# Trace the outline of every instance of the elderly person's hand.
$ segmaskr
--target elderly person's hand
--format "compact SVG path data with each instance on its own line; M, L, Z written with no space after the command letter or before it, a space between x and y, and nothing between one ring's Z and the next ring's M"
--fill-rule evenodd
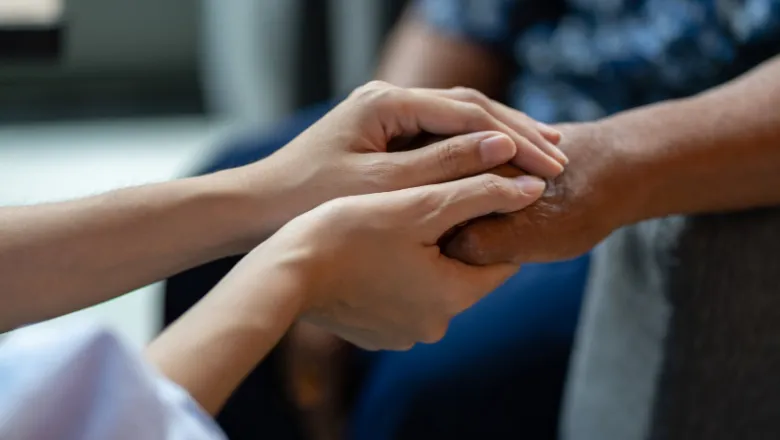
M597 124L579 124L559 127L564 136L560 146L571 160L566 172L549 182L546 192L539 201L522 211L506 215L491 216L474 221L456 231L445 244L445 254L471 264L546 262L574 257L586 252L617 228L634 220L632 195L637 189L629 183L640 180L627 174L631 172L627 164L620 162L615 140L603 135ZM500 175L510 176L524 174L512 166L502 166L490 171Z

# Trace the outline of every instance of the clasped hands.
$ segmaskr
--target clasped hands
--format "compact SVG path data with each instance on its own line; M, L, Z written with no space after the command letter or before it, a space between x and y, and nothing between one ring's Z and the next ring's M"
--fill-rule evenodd
M613 184L607 171L610 153L599 140L595 125L569 125L553 129L468 89L433 90L399 88L376 81L356 90L331 112L270 158L230 172L247 192L273 182L274 194L257 194L258 201L276 200L271 221L253 231L257 239L279 229L249 254L235 270L255 272L259 280L270 272L296 281L301 319L366 349L407 349L419 342L434 342L442 338L452 317L465 310L514 274L521 263L573 257L587 250L620 224L613 214L608 188ZM435 136L439 141L414 149L424 133Z

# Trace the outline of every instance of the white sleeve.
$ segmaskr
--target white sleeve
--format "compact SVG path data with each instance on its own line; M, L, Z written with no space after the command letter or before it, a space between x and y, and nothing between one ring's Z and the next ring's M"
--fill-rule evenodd
M69 439L98 440L112 439L123 440L223 440L225 436L210 416L203 411L185 391L165 378L144 362L140 354L129 348L109 332L95 328L81 328L66 332L31 327L14 332L0 343L0 438L27 440Z

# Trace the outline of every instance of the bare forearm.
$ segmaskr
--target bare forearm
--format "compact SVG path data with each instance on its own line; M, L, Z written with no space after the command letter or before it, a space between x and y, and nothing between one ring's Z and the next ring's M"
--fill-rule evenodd
M450 88L456 86L470 87L481 91L489 96L498 97L505 92L509 79L508 72L510 71L500 58L483 47L466 41L443 35L415 15L409 10L388 39L376 78L404 87Z
M638 203L629 222L672 214L736 210L780 204L780 97L780 59L775 59L737 80L693 98L665 103L624 113L600 123L607 136L612 138L626 160L624 164L636 176L627 178L636 183L633 199Z
M171 326L147 348L146 358L165 375L188 391L201 406L212 414L217 414L225 402L241 382L279 341L296 318L301 309L303 292L301 282L272 261L248 261L244 260L201 301ZM251 253L246 259L254 258Z
M221 174L123 190L75 201L27 207L2 208L0 214L0 330L55 316L109 299L198 264L248 249L251 245L247 221L249 206Z

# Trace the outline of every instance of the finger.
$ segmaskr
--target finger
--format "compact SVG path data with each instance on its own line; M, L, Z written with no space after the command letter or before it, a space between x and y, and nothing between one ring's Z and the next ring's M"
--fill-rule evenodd
M488 98L477 90L459 87L449 89L414 89L419 92L441 96L465 102L477 104L497 119L545 153L554 158L562 165L568 164L568 157L556 146L562 139L561 133L548 125L535 121L524 113ZM524 151L518 151L518 157L515 162L519 167L524 167L527 160L523 155Z
M379 87L366 96L383 119L384 141L388 142L394 138L413 136L423 132L439 135L450 135L470 133L481 131L497 131L507 134L515 142L518 149L515 161L530 173L544 177L555 177L563 171L563 166L556 160L535 146L526 138L521 136L482 107L473 103L448 98L437 94L417 92L409 89L393 88L383 88Z
M529 126L536 129L529 132L529 138L544 151L552 156L557 160L564 165L568 164L568 158L558 146L562 138L561 132L548 125L535 120L526 114L522 112L498 102L493 101L492 108L496 111L496 116L510 127L521 133L521 127L527 131Z
M501 109L496 105L489 105L490 101L479 103L470 101L466 99L454 99L457 94L443 90L430 92L418 91L421 96L439 96L470 105L475 105L491 117L491 121L495 126L494 130L498 130L508 134L516 144L517 152L512 162L530 173L544 177L554 177L560 174L568 160L564 154L555 146L544 138L539 132L535 122L529 124L530 118L522 122L518 118L508 117L507 112L508 108Z
M507 213L520 210L530 205L540 198L546 187L545 182L533 176L521 176L514 178L504 178L489 173L464 179L420 188L425 194L420 199L423 207L428 213L423 220L423 227L431 235L427 237L434 245L444 233L453 227L472 219L495 213Z
M450 181L484 172L508 162L515 156L516 150L515 143L506 135L500 132L490 131L458 136L431 144L412 151L401 152L390 155L388 159L397 165L395 169L403 175L398 180L406 188Z
M563 137L562 133L558 130L551 126L542 122L537 121L537 125L540 131L545 137L548 140L557 146L561 141Z

